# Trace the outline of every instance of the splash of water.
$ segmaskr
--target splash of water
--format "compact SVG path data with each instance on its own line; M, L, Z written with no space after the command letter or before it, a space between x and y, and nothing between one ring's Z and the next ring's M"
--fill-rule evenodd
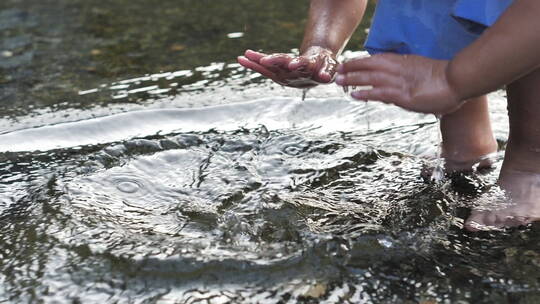
M438 146L437 153L437 158L435 162L435 165L433 169L431 177L431 181L438 184L442 182L444 179L444 158L442 158L442 135L440 129L441 128L438 128L437 135L438 139L437 142ZM436 114L437 124L438 125L440 125L440 121L441 117L437 115Z
M367 101L366 99L364 108L365 112L366 124L367 128L366 132L369 133L371 129L370 122L370 118L369 111L370 109ZM349 93L351 93L357 89L357 87L355 86L342 86L342 88L345 98L347 98L349 100L353 100L350 95Z

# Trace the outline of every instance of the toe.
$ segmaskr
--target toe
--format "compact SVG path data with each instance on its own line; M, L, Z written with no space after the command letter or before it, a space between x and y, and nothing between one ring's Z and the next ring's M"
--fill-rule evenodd
M484 215L485 217L485 212L472 212L468 219L466 220L464 225L466 230L474 232L479 231L486 230L485 227L486 227L485 222Z

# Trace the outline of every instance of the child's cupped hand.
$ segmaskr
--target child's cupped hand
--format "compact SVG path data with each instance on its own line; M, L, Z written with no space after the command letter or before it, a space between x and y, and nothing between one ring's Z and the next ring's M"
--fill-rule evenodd
M328 83L333 80L338 62L337 61L334 54L329 50L321 47L311 47L305 51L302 55L298 56L282 53L266 54L250 50L247 50L243 56L238 57L238 62L243 66L259 73L282 85L299 88L309 88L319 84Z
M384 54L377 54L370 57L354 59L340 65L337 70L336 83L343 86L371 86L371 88L357 90L351 93L352 97L359 100L372 100L396 105L410 111L443 115L453 112L459 108L463 103L456 89L451 86L447 76L448 61L428 59L424 57L412 55L402 55L386 53Z

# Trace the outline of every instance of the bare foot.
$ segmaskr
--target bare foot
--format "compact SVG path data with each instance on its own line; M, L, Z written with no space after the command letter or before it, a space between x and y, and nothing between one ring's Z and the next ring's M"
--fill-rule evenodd
M489 193L472 212L470 216L465 223L465 228L470 231L489 230L498 230L511 227L526 225L534 221L540 220L540 172L534 172L518 170L504 166L501 172L498 183L501 190L499 193Z
M491 168L496 159L498 146L492 132L490 121L486 96L482 96L469 100L457 111L442 117L440 121L440 125L442 137L442 154L441 156L444 160L444 174L465 173L488 168ZM421 176L427 181L431 181L434 170L433 166L427 166L422 169Z
M450 177L454 176L454 174L466 174L471 173L474 171L481 171L491 169L496 161L498 156L497 151L489 154L480 156L479 158L464 161L460 161L443 158L444 164L444 168L438 169L436 163L437 159L433 157L428 159L428 162L423 164L421 171L421 177L427 182L437 181L445 176ZM435 178L434 174L439 176Z
M537 122L540 111L540 68L529 74L507 85L508 107L510 127L510 132L504 160L498 183L501 188L505 190L507 199L499 200L507 205L505 207L488 210L474 210L464 226L470 230L477 230L481 228L499 228L524 225L540 219L540 129Z
M448 173L470 172L474 170L482 170L486 169L491 168L496 160L497 156L496 150L492 152L475 158L467 160L454 160L447 158L443 157L445 161L445 171Z

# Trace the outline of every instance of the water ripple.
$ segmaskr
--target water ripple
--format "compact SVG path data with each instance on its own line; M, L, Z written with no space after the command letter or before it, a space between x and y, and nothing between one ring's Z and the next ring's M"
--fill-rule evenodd
M239 128L255 128L263 124L268 130L295 128L307 128L319 133L340 132L351 132L357 130L366 130L364 112L366 108L342 99L329 99L325 100L309 99L303 102L289 98L272 98L248 102L195 109L167 109L136 111L81 121L16 131L0 135L0 150L13 152L57 149L88 145L94 145L159 134L167 134L175 132L198 132L212 130L235 130ZM400 125L416 125L423 122L428 123L433 120L423 115L413 114L396 109L370 107L370 115L376 122L371 123L370 129L374 132L388 128L390 117L400 115Z

